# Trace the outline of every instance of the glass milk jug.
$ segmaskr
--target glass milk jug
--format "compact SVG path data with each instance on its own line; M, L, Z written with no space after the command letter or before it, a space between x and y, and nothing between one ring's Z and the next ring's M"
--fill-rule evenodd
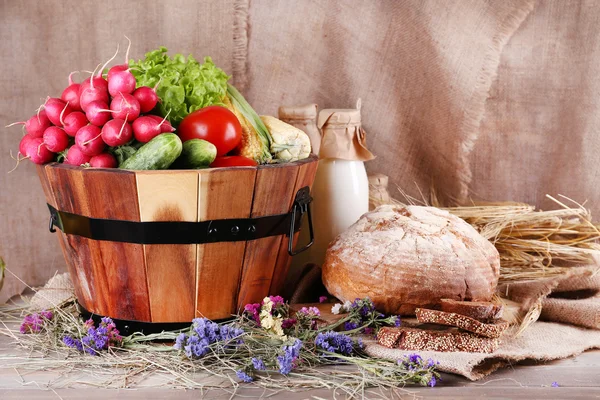
M360 218L369 209L369 184L365 168L364 162L374 158L371 152L366 148L365 133L361 126L360 99L356 109L327 109L320 111L317 124L322 133L322 138L319 156L320 160L312 190L314 200L312 204L312 212L315 235L315 242L309 250L310 261L321 265L324 260L326 251L331 241Z

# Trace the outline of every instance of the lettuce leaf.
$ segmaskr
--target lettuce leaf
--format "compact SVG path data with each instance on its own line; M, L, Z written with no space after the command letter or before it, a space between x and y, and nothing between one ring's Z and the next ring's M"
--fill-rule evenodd
M210 57L206 57L201 65L193 56L189 55L186 59L181 53L169 58L166 47L160 47L159 49L146 53L145 59L137 61L130 60L129 64L137 82L137 87L144 86L154 87L160 81L156 91L160 100L154 111L164 117L169 113L168 120L175 127L190 113L204 107L212 105L223 105L222 100L227 92L227 83L229 76L222 70L215 65Z

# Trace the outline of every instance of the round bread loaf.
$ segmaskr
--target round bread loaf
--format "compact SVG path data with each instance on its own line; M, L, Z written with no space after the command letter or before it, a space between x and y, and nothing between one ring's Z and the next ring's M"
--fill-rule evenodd
M343 301L369 297L380 311L392 314L413 315L416 307L427 308L436 307L442 299L477 301L491 301L497 285L499 274L499 255L494 246L465 221L442 210L432 207L384 205L364 215L353 225L334 240L328 248L322 274L323 282L330 293Z

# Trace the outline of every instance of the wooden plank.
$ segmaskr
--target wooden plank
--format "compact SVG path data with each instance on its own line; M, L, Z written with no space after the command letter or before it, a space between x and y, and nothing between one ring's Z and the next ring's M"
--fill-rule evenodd
M273 274L273 278L269 292L274 295L281 294L289 269L292 258L288 255L288 242L287 237L281 243L277 254L277 258ZM312 188L318 164L318 158L312 154L309 158L298 162L298 172L294 188L294 195L292 196L288 205L288 209L292 208L296 192L300 189L306 186ZM301 226L302 231L307 232L308 230L307 218L304 216L302 228ZM293 243L295 248L298 243L299 233L294 235ZM308 239L310 235L301 235ZM300 243L303 247L306 243Z
M105 241L93 241L90 245L91 250L96 254L94 258L94 268L98 277L103 277L106 281L103 287L108 292L104 293L109 310L108 315L114 318L142 321L151 321L151 315L148 294L146 271L144 260L143 246L139 244L122 243ZM136 177L134 172L115 169L86 169L83 174L83 180L89 211L95 218L140 221L139 208L137 198Z
M245 242L198 244L197 255L196 315L214 319L220 319L230 317L236 311L237 291L240 278L246 244ZM208 169L199 171L198 221L233 218L246 218L250 217L257 168L239 168Z
M182 322L191 321L195 315L196 275L196 245L144 245L144 250L150 307L153 322ZM198 171L136 171L138 200L141 221L183 221L196 222L198 214Z
M73 282L78 288L78 300L88 311L107 316L110 310L108 304L108 288L105 274L103 268L98 268L100 264L94 241L74 235L64 235L63 249ZM90 212L87 202L87 196L83 179L82 169L77 167L56 164L46 167L49 185L52 189L53 195L57 209L62 211L90 216Z
M282 243L282 238L286 237L282 235L253 240L247 243L237 305L239 311L245 304L258 302L268 295L277 261L278 250ZM290 199L295 196L294 188L299 169L296 164L280 164L269 166L262 166L258 169L255 187L251 218L288 213L290 209Z
M73 250L69 245L68 238L63 232L56 228L55 236L56 235L64 257L70 277L74 285L76 295L79 301L84 307L91 306L92 300L87 293L82 290L82 285L80 279L80 275L78 274L73 262ZM56 208L60 208L57 204L48 176L48 165L38 165L36 168L45 196L46 202Z

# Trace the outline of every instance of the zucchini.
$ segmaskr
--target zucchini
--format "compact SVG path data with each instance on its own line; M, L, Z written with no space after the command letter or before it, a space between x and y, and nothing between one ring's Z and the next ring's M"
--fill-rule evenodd
M184 142L182 148L182 153L173 166L174 168L183 169L195 169L206 168L215 160L217 153L216 146L206 140L198 139L191 139Z
M164 133L157 136L139 148L135 154L125 160L119 167L120 169L139 170L159 170L169 168L182 152L182 143L179 137L172 133Z

